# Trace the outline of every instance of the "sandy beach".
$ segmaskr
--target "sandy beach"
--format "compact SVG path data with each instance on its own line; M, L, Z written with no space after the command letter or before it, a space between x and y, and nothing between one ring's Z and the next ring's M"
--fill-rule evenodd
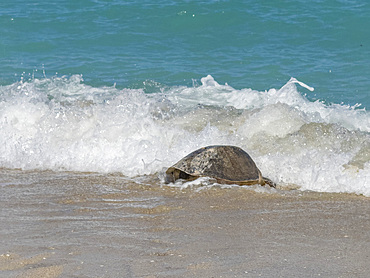
M303 192L296 190L273 190L254 187L250 188L228 188L182 189L161 185L155 177L143 177L133 182L120 175L42 172L32 172L2 169L1 174L0 220L2 224L0 228L0 277L367 277L370 272L370 199L358 195Z

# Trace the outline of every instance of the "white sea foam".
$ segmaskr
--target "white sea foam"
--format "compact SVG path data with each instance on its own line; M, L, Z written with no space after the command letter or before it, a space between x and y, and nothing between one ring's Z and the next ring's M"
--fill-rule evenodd
M191 87L163 87L159 93L146 94L141 89L118 89L114 87L97 88L84 84L81 76L76 75L69 78L61 77L38 79L0 87L0 167L14 168L109 172L120 172L129 177L158 173L198 147L214 144L229 144L241 146L253 157L263 174L281 185L293 183L302 189L329 192L351 192L370 196L370 114L364 110L337 104L327 105L319 101L311 102L297 89L296 84L303 86L303 90L311 88L293 78L279 89L272 89L262 92L246 88L237 90L226 84L221 86L210 75L201 79L202 85Z

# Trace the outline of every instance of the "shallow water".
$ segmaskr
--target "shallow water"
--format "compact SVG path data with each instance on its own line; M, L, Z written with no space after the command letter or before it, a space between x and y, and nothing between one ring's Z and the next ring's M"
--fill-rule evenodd
M299 276L304 277L322 276L329 277L364 277L370 270L366 259L369 255L368 239L370 203L368 198L346 194L337 194L305 192L295 190L263 188L259 186L222 188L218 186L205 188L194 186L185 188L163 185L156 176L139 177L134 181L119 174L108 174L11 170L1 169L1 180L0 277L9 277L107 277L240 277L245 275L271 277Z

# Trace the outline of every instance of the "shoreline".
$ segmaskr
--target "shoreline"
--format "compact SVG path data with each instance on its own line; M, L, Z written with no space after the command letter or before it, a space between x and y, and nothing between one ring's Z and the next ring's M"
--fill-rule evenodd
M59 175L47 172L28 184L12 184L2 187L3 193L0 204L2 226L0 230L0 277L294 277L365 277L370 271L368 260L370 256L370 218L370 198L352 194L287 191L280 193L260 193L243 188L233 187L228 189L215 187L199 190L162 186L157 183L135 183L114 175Z

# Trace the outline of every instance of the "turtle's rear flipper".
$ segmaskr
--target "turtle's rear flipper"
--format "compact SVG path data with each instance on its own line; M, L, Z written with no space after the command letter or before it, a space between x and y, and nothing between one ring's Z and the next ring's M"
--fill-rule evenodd
M269 179L265 177L263 177L264 180L266 184L267 184L271 187L276 188L276 184L272 181Z

